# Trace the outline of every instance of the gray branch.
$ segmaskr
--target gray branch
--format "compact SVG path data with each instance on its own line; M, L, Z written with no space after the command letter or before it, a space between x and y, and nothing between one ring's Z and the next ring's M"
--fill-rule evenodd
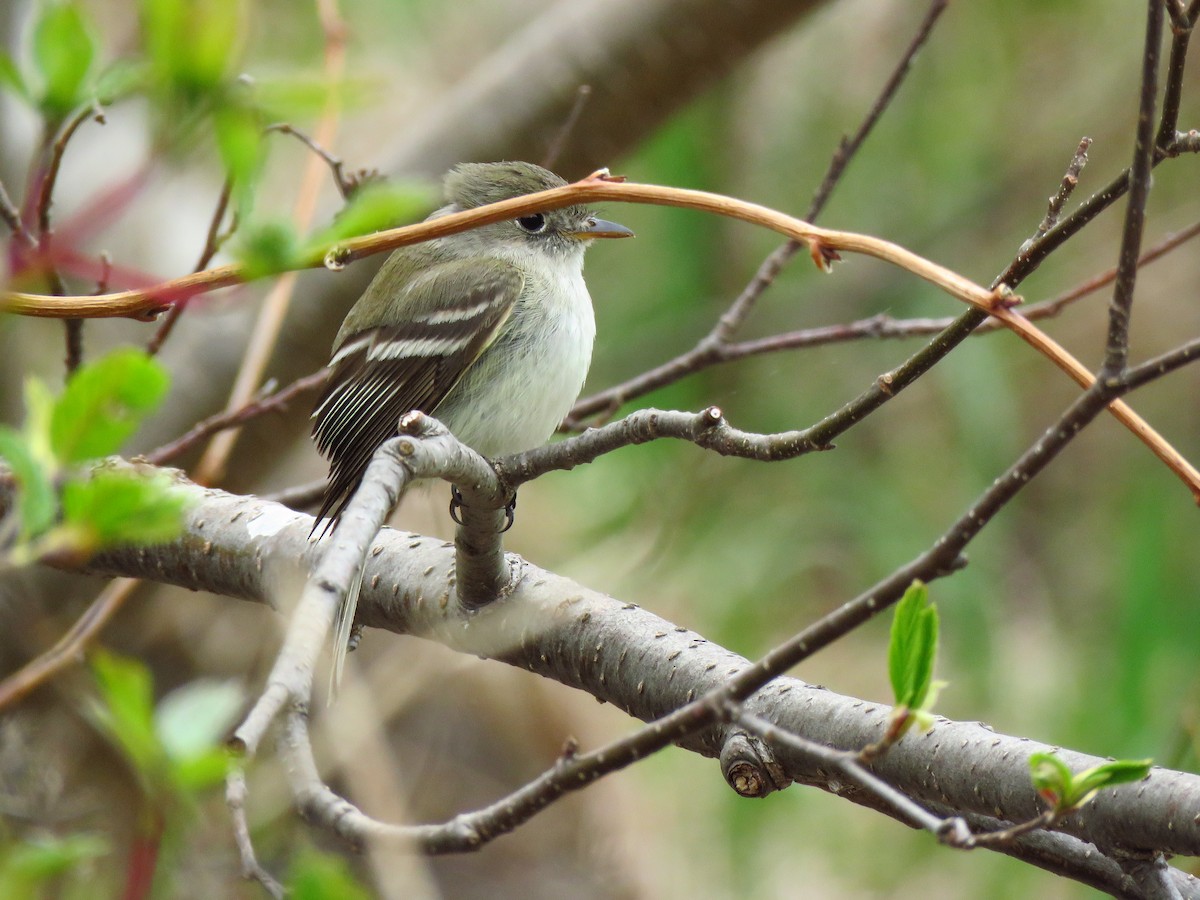
M641 608L607 596L526 562L510 595L474 614L463 614L453 594L454 548L441 540L384 529L369 553L358 616L365 625L434 640L459 651L499 660L586 691L647 722L657 719L719 686L748 665L747 660ZM183 537L168 545L111 552L92 561L91 571L139 577L278 606L275 589L307 571L315 551L308 538L313 519L273 503L187 485L196 500ZM1028 739L998 734L983 724L941 720L930 733L909 735L873 765L871 771L921 804L967 816L985 816L1013 824L1037 816L1042 810L1029 782L1028 755L1054 749ZM1200 854L1200 776L1156 768L1142 783L1105 791L1081 811L1064 819L1055 829L1114 854ZM746 712L802 737L836 749L856 749L878 739L886 727L888 706L839 695L793 678L780 677L745 703ZM819 787L868 806L877 805L809 755L781 747L763 764L762 793L790 780ZM718 759L738 727L721 721L680 741L685 748ZM1100 763L1101 759L1062 749L1059 754L1075 771ZM739 778L746 783L743 753Z

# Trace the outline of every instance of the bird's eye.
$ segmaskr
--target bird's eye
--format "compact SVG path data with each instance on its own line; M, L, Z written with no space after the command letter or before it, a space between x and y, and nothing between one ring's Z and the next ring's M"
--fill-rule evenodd
M519 227L525 231L532 234L537 234L543 232L547 226L545 215L538 213L530 215L519 217L515 220Z

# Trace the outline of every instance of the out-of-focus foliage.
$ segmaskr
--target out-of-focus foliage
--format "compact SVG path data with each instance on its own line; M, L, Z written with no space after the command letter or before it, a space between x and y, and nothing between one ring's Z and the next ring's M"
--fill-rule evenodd
M119 350L77 370L57 398L37 378L30 377L25 384L26 420L22 430L0 425L0 457L11 467L17 482L14 523L19 523L19 537L6 545L2 559L12 564L24 564L49 553L85 559L103 547L118 544L144 544L169 540L180 532L185 505L183 493L173 490L168 475L143 476L127 470L95 467L96 460L117 452L145 418L158 408L166 393L170 377L161 364L138 351Z

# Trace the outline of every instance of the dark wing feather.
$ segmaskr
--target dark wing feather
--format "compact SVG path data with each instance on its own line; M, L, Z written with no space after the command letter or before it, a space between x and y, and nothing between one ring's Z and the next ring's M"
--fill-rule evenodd
M408 284L397 308L399 322L364 328L344 337L336 350L329 381L315 408L313 434L319 451L331 461L330 481L313 530L328 516L325 532L334 526L357 487L376 449L396 434L399 417L412 410L432 413L496 336L510 314L525 280L517 269L495 259L441 263Z

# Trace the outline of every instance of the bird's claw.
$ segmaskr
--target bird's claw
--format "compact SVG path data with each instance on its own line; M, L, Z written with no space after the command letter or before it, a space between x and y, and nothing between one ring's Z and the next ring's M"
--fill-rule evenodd
M451 485L451 498L449 506L449 513L452 520L460 526L465 524L461 515L461 510L466 506L461 493L456 486ZM505 526L499 530L501 534L506 533L513 526L515 519L516 494L514 493L504 508L505 518Z

